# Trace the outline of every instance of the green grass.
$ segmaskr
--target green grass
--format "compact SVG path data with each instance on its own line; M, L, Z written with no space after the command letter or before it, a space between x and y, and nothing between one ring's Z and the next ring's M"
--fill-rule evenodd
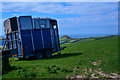
M35 60L27 60L17 61L17 58L10 59L10 63L12 67L13 67L11 71L10 71L6 74L3 75L3 78L39 78L64 78L67 76L73 76L74 74L79 75L85 74L84 73L83 69L90 69L97 70L100 68L101 68L103 72L107 74L114 73L118 73L118 36L110 36L106 38L99 37L95 38L81 39L76 42L67 44L63 44L60 46L67 46L67 48L66 49L62 51L62 55L61 56L57 56L57 55L52 57L52 58L47 59ZM96 66L91 63L95 62L99 61L100 59L100 64ZM74 70L75 67L79 68L79 70Z

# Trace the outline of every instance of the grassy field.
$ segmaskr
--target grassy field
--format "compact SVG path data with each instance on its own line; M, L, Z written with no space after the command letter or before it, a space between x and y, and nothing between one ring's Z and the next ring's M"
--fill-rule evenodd
M68 47L64 50L62 52L61 56L59 56L55 53L53 57L48 59L32 60L24 60L20 61L16 58L10 58L10 64L12 67L12 69L10 71L3 75L3 78L76 78L74 77L80 78L87 77L104 78L113 77L118 76L118 36L109 36L105 37L88 38L84 39L72 39L65 43L64 40L66 40L67 39L62 39L63 41L64 43L60 46L66 46ZM72 40L74 40L74 42L69 42Z

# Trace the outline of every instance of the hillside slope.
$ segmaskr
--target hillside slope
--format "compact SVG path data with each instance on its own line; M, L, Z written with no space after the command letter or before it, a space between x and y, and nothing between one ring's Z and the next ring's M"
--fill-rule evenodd
M110 36L108 37L101 37L95 38L83 39L81 42L81 38L79 41L67 44L66 43L61 45L62 46L66 46L68 47L64 50L62 52L61 56L55 55L51 58L47 59L35 60L28 60L18 61L18 58L10 59L10 63L13 68L12 69L12 70L7 73L3 75L3 78L41 78L72 78L76 76L80 78L88 77L109 78L114 78L118 77L118 36Z
M63 35L65 36L60 37L60 44L62 45L63 44L67 44L77 42L81 42L88 41L97 40L101 39L114 37L118 35L114 35L102 37L96 37L84 38L72 38L67 35Z

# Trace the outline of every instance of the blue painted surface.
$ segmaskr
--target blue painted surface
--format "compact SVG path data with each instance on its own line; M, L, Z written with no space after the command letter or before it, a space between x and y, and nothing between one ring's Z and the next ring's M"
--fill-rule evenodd
M34 56L34 51L37 50L49 49L47 48L52 49L52 43L51 38L50 29L38 29L36 30L22 30L20 31L21 35L20 34L21 37L23 50L26 57ZM54 44L54 48L55 50L53 51L57 51L61 48L59 48L60 44L59 43L58 36L55 36L53 33L53 37L51 37L55 39L52 39ZM17 46L16 46L18 50L18 57L22 56L21 48L19 40L16 41ZM16 38L12 37L14 38L10 38L15 34L11 34L8 39L11 40L18 39L19 35L18 37L18 34L14 33L16 34ZM10 40L9 43L9 48L12 49L12 46L13 42L12 44ZM13 47L15 47L14 44Z
M28 30L29 28L29 30L33 28L32 21L32 17L30 16L21 16L17 19L19 20L20 29L23 30Z
M23 48L23 49L25 56L28 56L33 55L33 48L31 34L31 30L23 30L25 31L21 31L22 44Z
M22 54L20 43L19 39L17 42L18 53L18 57L24 56Z
M34 56L34 51L38 50L42 50L53 49L52 51L54 52L55 50L55 52L59 50L59 46L60 46L59 42L58 35L57 31L53 30L56 28L53 28L49 25L53 23L51 21L49 24L49 21L53 19L48 20L50 19L45 18L47 19L39 19L37 23L39 24L35 25L37 24L34 24L34 20L31 19L34 19L30 16L20 16L18 19L19 28L18 29L17 33L15 32L8 34L8 49L14 50L13 49L17 50L17 52L18 56L16 57L21 57L23 56L22 51L23 50L26 58L27 57ZM45 25L44 26L44 27L41 26ZM51 32L50 30L51 28ZM15 28L15 25L14 26ZM37 28L34 28L35 27Z
M43 29L42 31L44 43L44 48L52 48L51 38L50 33L50 29Z
M50 29L42 29L42 33L41 30L26 30L21 31L22 44L23 48L23 49L25 56L29 57L30 56L35 54L33 53L35 50L39 50L51 48L52 50L52 46L50 33ZM32 39L32 35L33 37L33 42ZM43 42L42 40L43 37ZM33 49L34 46L34 51ZM30 32L32 31L32 33Z
M33 32L33 36L34 46L35 50L42 49L43 49L43 45L42 41L41 30L33 30L32 34Z
M57 29L52 29L51 31L52 35L52 39L53 45L52 43L53 47L53 51L57 51L60 50L59 36L58 37Z

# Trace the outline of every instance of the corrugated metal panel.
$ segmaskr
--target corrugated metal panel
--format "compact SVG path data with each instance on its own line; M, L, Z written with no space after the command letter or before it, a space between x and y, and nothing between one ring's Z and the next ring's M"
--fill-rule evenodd
M60 48L59 47L59 43L58 36L54 37L56 38L56 44L58 51Z
M21 31L21 34L22 44L25 56L28 56L33 55L33 47L31 35L31 30L23 30L25 31Z
M57 49L60 50L60 45L59 47L60 43L59 45L59 39L58 32L57 28L53 30L55 31L55 33L56 43Z
M51 31L51 35L52 45L53 51L56 51L55 39L54 30L52 28L51 30L50 33Z
M33 30L33 36L34 46L35 50L43 49L43 45L42 41L41 30Z
M42 30L44 43L44 48L52 48L51 39L50 33L50 29L44 29Z

